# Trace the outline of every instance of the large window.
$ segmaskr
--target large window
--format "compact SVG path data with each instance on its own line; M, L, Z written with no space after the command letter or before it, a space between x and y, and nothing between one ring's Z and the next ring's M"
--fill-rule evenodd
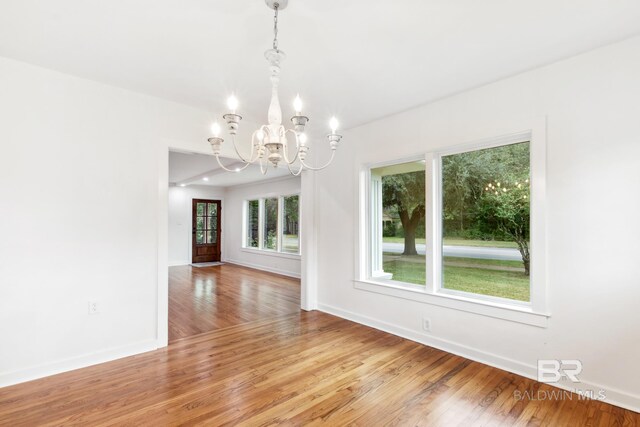
M442 253L442 289L452 290L522 301L530 301L530 261L529 240L530 218L530 198L529 183L530 167L529 142L520 143L441 156L442 194L442 231L441 235Z
M245 240L244 247L268 251L296 254L300 254L299 229L299 195L286 195L288 196L272 197L249 200L245 201Z
M375 165L368 169L367 254L368 277L376 283L403 284L413 288L420 287L424 292L485 301L492 300L519 305L530 303L532 293L530 277L531 265L530 234L531 201L530 186L530 141L521 137L501 144L495 143L469 149L427 154L424 158L392 164Z

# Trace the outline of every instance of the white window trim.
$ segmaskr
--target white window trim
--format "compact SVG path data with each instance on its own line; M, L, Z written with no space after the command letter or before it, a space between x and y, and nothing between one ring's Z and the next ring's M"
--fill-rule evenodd
M354 288L361 290L437 306L464 312L472 313L494 318L545 328L548 324L549 313L540 313L527 308L511 304L502 304L492 301L484 301L474 298L428 292L424 286L415 285L392 281L354 280Z
M258 197L248 197L243 202L243 213L242 244L241 249L243 252L266 255L276 256L286 258L299 259L301 255L301 240L300 217L300 192L280 194L275 195L271 194ZM287 252L282 251L283 233L284 198L298 195L298 231L299 249L297 253ZM264 247L265 203L265 199L277 199L278 206L277 213L277 244L276 249L268 249ZM252 247L248 245L248 218L249 210L248 205L250 201L258 200L258 247Z
M396 159L380 163L366 164L360 173L359 218L359 238L356 257L357 264L354 288L458 310L545 328L551 315L547 310L546 241L546 124L542 121L529 130L499 137L491 138L432 151L424 155ZM530 141L531 231L530 302L522 302L441 288L442 257L440 216L441 212L441 156ZM425 185L427 210L425 217L426 224L427 258L427 286L414 285L371 276L371 234L373 230L369 213L371 208L371 168L425 159L426 173Z
M273 250L263 250L255 248L246 247L241 249L242 252L262 255L282 258L293 259L300 259L301 255L300 254L285 252L277 252Z

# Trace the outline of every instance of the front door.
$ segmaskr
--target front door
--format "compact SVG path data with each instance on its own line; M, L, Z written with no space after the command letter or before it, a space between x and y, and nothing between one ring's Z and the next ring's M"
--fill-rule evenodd
M221 255L220 235L221 231L221 200L210 200L194 199L192 202L192 262L195 263L220 261Z

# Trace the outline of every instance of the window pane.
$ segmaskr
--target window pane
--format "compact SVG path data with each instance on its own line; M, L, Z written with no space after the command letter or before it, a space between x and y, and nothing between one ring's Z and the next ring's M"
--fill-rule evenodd
M299 253L299 196L296 195L283 198L283 221L282 226L283 234L282 251L290 253Z
M197 216L204 216L205 214L205 203L197 203L196 206Z
M246 243L247 247L259 247L259 233L258 235L259 227L259 201L257 200L247 201L247 241Z
M372 277L423 285L426 283L425 226L425 164L422 160L372 169L371 196L372 234L371 273Z
M443 288L516 300L530 301L529 264L530 189L529 182L529 143L525 142L442 157Z
M208 217L207 220L207 229L215 229L217 226L217 218L215 217Z
M205 243L204 238L204 231L196 231L196 243L199 244L203 244Z
M207 243L211 244L212 243L216 243L216 232L214 231L207 231L206 234L206 239Z
M197 230L201 230L205 228L205 224L204 219L203 217L197 217L196 220L196 228Z
M213 203L209 203L208 206L208 211L207 215L209 216L213 216L217 215L217 204Z
M264 204L264 212L265 216L264 221L263 248L273 250L277 249L277 233L278 211L278 198L271 198L269 199L265 199Z

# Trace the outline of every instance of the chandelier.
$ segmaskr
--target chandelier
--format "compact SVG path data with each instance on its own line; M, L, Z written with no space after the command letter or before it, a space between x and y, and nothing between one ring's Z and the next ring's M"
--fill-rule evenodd
M320 167L312 167L306 162L307 154L310 149L305 131L309 118L302 114L302 102L298 94L293 102L295 114L291 119L293 127L289 129L282 125L282 112L278 96L278 90L280 79L280 64L286 57L285 53L278 48L278 12L286 8L289 0L265 0L266 5L275 11L274 20L274 36L272 48L265 52L265 57L269 63L270 77L272 88L271 100L268 111L268 124L254 131L249 142L250 154L247 158L240 154L235 140L242 116L237 113L238 105L238 99L232 94L227 101L228 113L223 115L235 152L244 165L238 168L231 169L224 166L219 157L224 139L220 137L221 126L216 121L211 128L214 137L208 139L218 163L225 171L238 172L257 162L263 175L267 173L269 164L276 167L284 162L292 175L297 176L304 170L320 170L326 168L333 161L337 148L342 137L336 133L338 122L335 117L331 118L329 123L331 131L326 137L328 141L330 150L330 157L327 163ZM297 160L299 165L293 166ZM295 143L295 149L291 146Z

